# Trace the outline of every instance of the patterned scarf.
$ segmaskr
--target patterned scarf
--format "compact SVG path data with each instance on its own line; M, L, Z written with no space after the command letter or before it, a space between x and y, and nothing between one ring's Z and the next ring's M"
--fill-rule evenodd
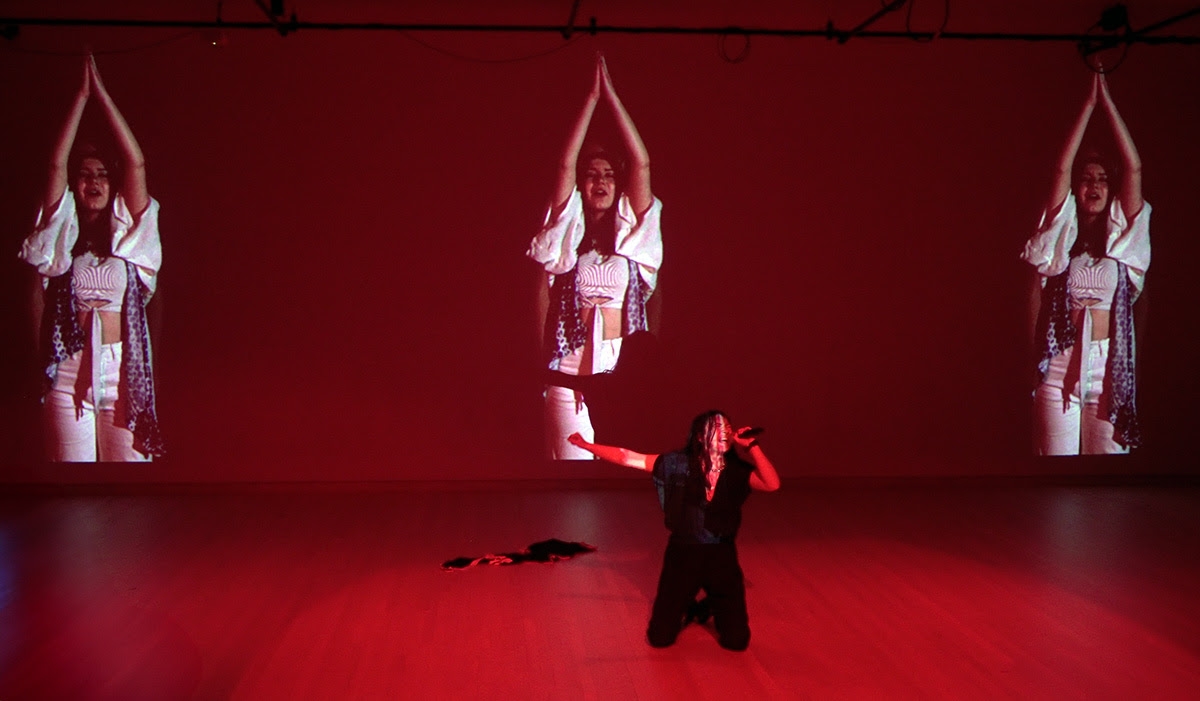
M127 402L126 426L134 435L134 448L145 455L163 456L164 444L159 428L156 410L151 348L145 311L146 299L133 262L126 261L127 277L128 282L123 300L122 361L119 394Z
M1112 321L1110 328L1110 347L1106 364L1105 381L1108 385L1108 420L1113 424L1120 443L1132 449L1140 446L1142 437L1136 409L1136 381L1134 360L1135 342L1132 311L1133 299L1132 287L1125 264L1119 262L1117 287L1114 295Z

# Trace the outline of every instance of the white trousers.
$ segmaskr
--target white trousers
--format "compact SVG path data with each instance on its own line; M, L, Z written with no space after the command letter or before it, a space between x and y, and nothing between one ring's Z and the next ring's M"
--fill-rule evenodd
M1103 339L1085 344L1081 350L1087 354L1081 364L1075 354L1080 348L1079 344L1052 358L1045 378L1034 394L1034 452L1039 455L1116 454L1127 453L1128 449L1113 441L1114 427L1107 419L1107 397L1102 393L1109 342Z
M589 452L573 445L566 440L569 435L578 432L587 442L594 442L595 438L589 410L580 392L565 387L547 386L545 390L544 421L548 457L557 460L591 460L595 457ZM615 369L619 355L622 338L613 338L594 345L594 352L598 354L591 366L598 372L606 372ZM585 349L581 348L560 360L559 372L570 375L579 375Z
M122 350L122 343L99 345L98 357L92 359L87 347L59 364L54 385L44 401L47 432L47 456L52 462L142 462L150 459L133 449L133 433L123 427L122 403L118 395Z

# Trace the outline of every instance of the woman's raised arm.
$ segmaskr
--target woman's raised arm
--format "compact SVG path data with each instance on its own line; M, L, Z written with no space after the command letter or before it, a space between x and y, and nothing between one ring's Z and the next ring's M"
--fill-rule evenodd
M653 201L650 179L650 161L648 152L633 121L616 93L604 59L600 56L598 64L603 83L603 91L612 110L630 158L628 178L625 191L635 212L640 219L650 207Z
M1142 192L1142 165L1140 157L1125 123L1119 113L1111 96L1103 74L1098 74L1099 94L1100 102L1109 119L1122 161L1122 171L1118 194L1124 213L1130 219L1134 218L1141 210L1144 203Z
M122 154L123 179L121 192L129 209L135 220L139 219L149 205L149 196L146 181L145 159L139 145L126 121L108 93L100 77L93 57L88 58L88 69L93 89L112 129Z
M91 57L87 56L83 64L82 81L63 126L60 131L50 158L47 186L42 202L44 211L48 214L55 208L64 194L69 182L69 157L87 101L90 95L91 77Z
M1045 210L1052 215L1060 208L1070 191L1073 164L1083 139L1088 124L1097 102L1101 75L1097 73L1093 77L1091 88L1071 131L1064 144L1057 164L1050 196Z
M598 57L594 72L593 85L567 139L558 169L555 188L550 205L552 211L551 220L555 219L562 211L576 186L576 170L578 158L601 93L601 60Z

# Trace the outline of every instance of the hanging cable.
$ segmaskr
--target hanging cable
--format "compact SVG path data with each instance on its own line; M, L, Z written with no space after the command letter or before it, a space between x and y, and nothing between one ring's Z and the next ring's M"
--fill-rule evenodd
M1077 47L1082 59L1089 69L1095 72L1108 73L1115 71L1124 61L1128 54L1133 33L1129 20L1127 8L1121 3L1103 10L1099 19L1085 33L1085 38L1078 43ZM1106 62L1101 59L1101 54L1119 46L1120 52L1115 59Z
M839 30L830 22L820 28L787 28L720 26L695 27L671 26L600 25L592 18L587 34L674 35L705 35L742 34L749 37L761 36L836 39L843 44L851 38L878 39L900 39L929 38L933 34L905 31L884 31L864 29L873 18L851 30ZM307 22L291 19L283 27L290 33L299 31L410 32L500 33L521 34L552 32L561 36L563 29L562 24L435 24L356 22ZM213 21L22 17L18 18L0 17L0 27L92 27L158 29L213 29L219 25ZM1095 39L1094 35L1073 33L1003 32L958 32L944 31L937 37L944 40L977 41L1063 42L1077 43ZM1156 36L1141 32L1131 32L1122 38L1123 42L1157 45L1200 45L1200 35ZM219 24L227 30L278 30L275 24L268 22L227 22ZM899 7L903 0L895 0L887 7ZM1186 15L1200 14L1200 7Z
M838 43L843 44L847 42L855 36L861 35L868 27L884 16L899 9L909 0L881 0L881 9L874 14L849 31L838 33Z
M521 62L553 54L563 50L579 40L584 35L576 33L571 38L548 49L528 54L504 58L488 58L469 56L451 51L434 45L420 39L411 32L402 31L397 34L420 46L453 59L471 63L490 64L500 64Z
M906 14L905 26L906 30L911 36L913 40L922 43L927 43L932 42L940 37L947 27L950 13L950 0L944 0L944 5L942 21L938 29L931 34L925 35L920 34L913 31L912 26L913 9L916 4L916 0L912 0L908 6Z

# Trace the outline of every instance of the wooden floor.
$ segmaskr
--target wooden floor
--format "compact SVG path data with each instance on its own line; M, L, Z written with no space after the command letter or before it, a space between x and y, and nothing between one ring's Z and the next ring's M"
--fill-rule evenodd
M397 699L401 698L642 699L777 698L786 699L1195 699L1200 688L1200 495L1196 487L1024 486L992 483L790 486L751 498L739 544L748 590L753 640L744 654L719 649L709 628L690 626L671 649L655 650L644 644L644 630L665 537L652 487L576 488L543 485L444 489L398 488L368 490L325 488L52 496L0 496L0 699ZM512 550L549 537L593 543L598 551L565 562L441 571L445 559Z

